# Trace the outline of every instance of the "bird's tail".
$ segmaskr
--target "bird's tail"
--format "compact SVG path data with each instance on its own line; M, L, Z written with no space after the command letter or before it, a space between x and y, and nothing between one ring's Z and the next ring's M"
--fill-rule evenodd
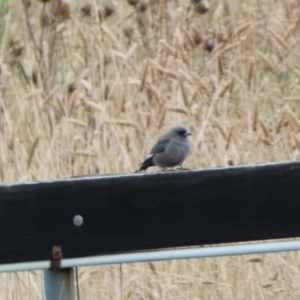
M143 163L141 163L139 168L138 171L139 173L139 171L143 171L147 169L147 168L152 166L154 165L152 161L153 155L151 155L145 159Z

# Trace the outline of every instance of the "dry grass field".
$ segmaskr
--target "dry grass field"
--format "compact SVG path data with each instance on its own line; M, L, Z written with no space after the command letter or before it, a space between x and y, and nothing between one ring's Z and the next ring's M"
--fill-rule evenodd
M0 181L5 182L50 179L87 174L101 174L134 172L160 134L171 125L182 124L192 132L192 151L184 167L195 168L292 160L298 159L300 150L300 0L225 0L204 2L180 0L78 0L74 1L0 0ZM300 299L300 253L293 252L274 254L88 267L79 268L80 299ZM41 299L40 271L0 274L0 299Z

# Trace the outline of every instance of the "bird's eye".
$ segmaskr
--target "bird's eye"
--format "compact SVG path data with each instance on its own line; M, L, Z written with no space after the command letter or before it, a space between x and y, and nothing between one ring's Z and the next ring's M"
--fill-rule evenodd
M178 133L179 135L186 136L187 131L185 130L180 130Z

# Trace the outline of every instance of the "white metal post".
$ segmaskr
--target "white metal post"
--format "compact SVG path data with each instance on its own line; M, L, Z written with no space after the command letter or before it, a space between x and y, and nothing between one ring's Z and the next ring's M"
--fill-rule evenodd
M42 273L42 286L43 300L75 300L74 274L74 268L63 268L65 269L43 270Z

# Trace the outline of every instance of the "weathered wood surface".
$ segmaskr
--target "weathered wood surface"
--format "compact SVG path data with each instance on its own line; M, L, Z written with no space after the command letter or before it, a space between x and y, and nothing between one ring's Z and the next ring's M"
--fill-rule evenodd
M300 162L199 170L132 174L77 178L53 181L0 185L0 263L35 261L52 259L52 246L61 246L64 258L69 258L174 247L286 238L300 237ZM73 225L73 216L80 214L85 221L80 228Z

